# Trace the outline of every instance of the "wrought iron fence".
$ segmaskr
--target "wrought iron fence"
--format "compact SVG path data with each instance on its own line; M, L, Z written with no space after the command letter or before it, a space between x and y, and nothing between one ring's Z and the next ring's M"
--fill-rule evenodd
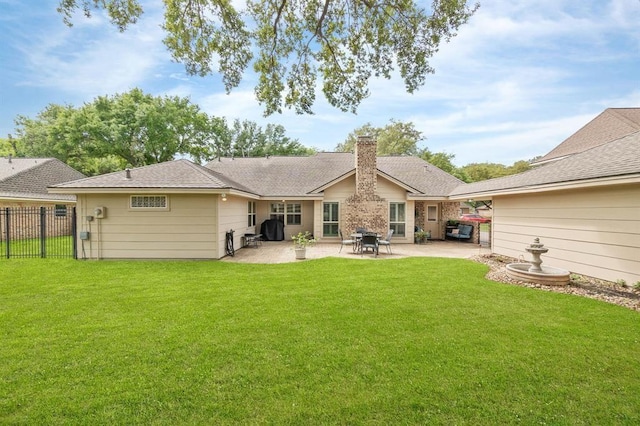
M77 258L76 227L76 212L75 207L69 208L65 206L59 205L54 207L12 207L2 208L0 212L0 258Z

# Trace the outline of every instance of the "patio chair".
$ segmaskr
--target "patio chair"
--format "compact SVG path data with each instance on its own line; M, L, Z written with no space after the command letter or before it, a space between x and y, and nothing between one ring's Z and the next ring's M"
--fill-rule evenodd
M388 253L391 254L391 239L394 232L394 230L393 229L389 229L388 233L385 239L379 240L378 243L380 245L386 246L387 250Z
M363 234L368 231L367 230L367 229L363 227L356 227L356 228L355 232L359 234Z
M377 256L378 254L378 237L376 233L364 233L360 242L360 251L362 256L366 250L371 249L374 255Z
M355 239L349 239L345 240L343 237L343 234L341 229L339 229L339 235L341 242L341 246L339 252L340 253L344 245L350 245L352 246L352 250L355 251L355 247L357 242Z

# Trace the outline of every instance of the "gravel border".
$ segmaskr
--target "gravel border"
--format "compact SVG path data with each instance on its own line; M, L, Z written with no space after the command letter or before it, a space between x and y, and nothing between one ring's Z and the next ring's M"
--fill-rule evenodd
M529 283L513 279L507 275L506 268L506 264L518 262L518 260L509 257L490 254L488 255L480 255L470 258L474 261L488 265L491 269L485 278L498 282L554 292L576 295L595 299L614 304L640 312L640 290L625 286L615 283L577 274L571 274L570 284L564 286L551 286Z

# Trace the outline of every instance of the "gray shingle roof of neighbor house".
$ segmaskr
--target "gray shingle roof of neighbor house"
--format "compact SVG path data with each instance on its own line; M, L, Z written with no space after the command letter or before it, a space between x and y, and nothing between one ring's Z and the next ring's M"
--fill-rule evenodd
M514 190L527 191L546 185L574 183L596 179L620 177L637 177L640 181L640 131L638 131L605 144L597 146L583 152L549 163L519 174L468 184L461 185L451 192L450 197L457 198L474 194L500 193Z
M54 192L58 189L71 189L75 190L90 189L151 189L155 188L176 189L227 189L232 188L246 192L252 192L248 188L221 175L185 159L145 166L133 169L128 172L125 170L82 179L71 182L51 186L50 190Z
M278 156L243 158L221 158L210 162L205 166L249 188L254 192L266 197L294 196L299 197L314 195L324 186L347 176L355 172L355 157L353 153L322 152L311 156L297 157ZM406 187L409 193L419 196L444 197L462 181L416 157L399 156L377 157L377 168L380 174Z
M559 159L612 141L635 132L640 131L640 108L608 108L548 153L531 164L541 164L555 159Z
M86 176L56 158L11 158L0 158L0 197L5 199L64 200L74 201L75 197L66 195L52 195L47 192L47 186L84 178Z

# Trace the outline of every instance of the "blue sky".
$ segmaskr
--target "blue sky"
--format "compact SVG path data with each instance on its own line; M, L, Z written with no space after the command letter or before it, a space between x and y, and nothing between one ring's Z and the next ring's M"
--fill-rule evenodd
M253 94L254 75L248 73L240 87L227 96L217 75L204 78L186 75L183 65L173 63L163 44L161 0L144 1L146 13L138 24L121 34L99 13L89 20L78 15L72 28L66 27L56 12L57 0L40 0L37 4L20 0L0 0L0 136L15 132L14 119L18 114L34 117L50 103L79 106L99 96L125 92L136 87L154 95L187 96L210 115L251 120L264 125L268 123L282 124L290 137L296 138L304 145L331 152L355 128L367 123L381 127L393 120L413 122L426 138L420 145L434 151L455 154L454 163L460 166L474 162L495 162L507 164L545 154L608 107L640 107L640 0L486 0L469 22L450 43L443 45L432 61L437 73L428 77L425 86L412 95L406 93L399 78L371 81L372 95L362 103L356 115L342 112L329 106L319 94L314 115L302 116L289 112L265 118Z

